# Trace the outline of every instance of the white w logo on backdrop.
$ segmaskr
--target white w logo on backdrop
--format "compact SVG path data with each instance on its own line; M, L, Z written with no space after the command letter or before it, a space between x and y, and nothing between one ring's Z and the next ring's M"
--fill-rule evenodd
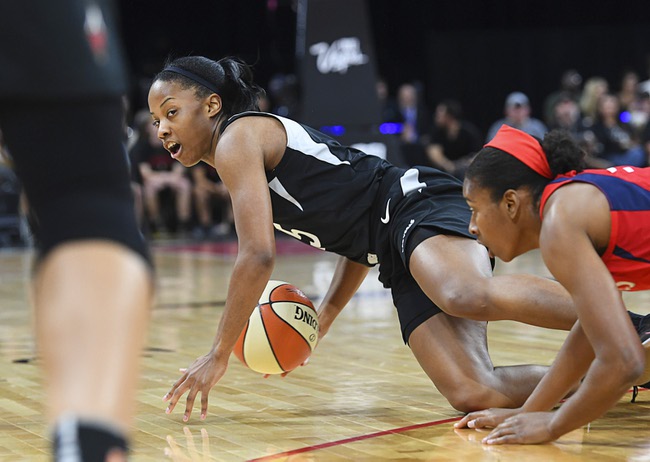
M325 42L320 42L313 45L309 49L311 54L317 57L316 64L318 71L322 74L337 72L342 74L346 73L350 66L367 64L369 60L368 56L362 53L360 44L360 40L356 37L345 37L334 41L330 46Z

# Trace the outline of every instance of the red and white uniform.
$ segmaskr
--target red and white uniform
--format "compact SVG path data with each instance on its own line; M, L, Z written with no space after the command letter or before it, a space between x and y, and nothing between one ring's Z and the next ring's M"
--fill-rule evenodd
M586 170L580 173L558 177L547 185L543 193L540 206L540 216L548 198L558 189L564 185L576 181L593 184L605 195L609 202L611 213L611 231L609 244L602 258L617 284L619 290L631 291L650 290L650 168L641 168L621 166L600 170Z

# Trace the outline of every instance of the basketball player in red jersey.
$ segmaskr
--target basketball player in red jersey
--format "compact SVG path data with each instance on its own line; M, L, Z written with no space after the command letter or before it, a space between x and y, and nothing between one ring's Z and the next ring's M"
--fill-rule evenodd
M506 261L538 247L550 271L572 296L579 317L551 368L522 407L515 410L492 409L471 413L457 423L457 427L496 427L482 442L489 444L531 444L550 441L599 417L612 407L630 387L650 379L643 369L649 357L650 326L644 318L637 327L627 314L620 291L650 290L650 168L614 167L604 170L583 170L583 154L567 133L558 131L549 132L542 142L523 132L504 125L493 139L479 153L467 171L463 192L472 211L470 230L496 256ZM549 412L569 391L574 384L583 379L581 386L556 412ZM641 328L641 342L634 328Z

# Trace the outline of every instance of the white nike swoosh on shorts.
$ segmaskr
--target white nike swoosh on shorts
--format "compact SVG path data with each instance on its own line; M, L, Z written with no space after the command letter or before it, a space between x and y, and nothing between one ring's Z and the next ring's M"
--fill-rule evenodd
M382 223L386 224L388 223L390 219L389 206L391 198L389 198L386 205L386 210L385 217L382 217L381 220Z

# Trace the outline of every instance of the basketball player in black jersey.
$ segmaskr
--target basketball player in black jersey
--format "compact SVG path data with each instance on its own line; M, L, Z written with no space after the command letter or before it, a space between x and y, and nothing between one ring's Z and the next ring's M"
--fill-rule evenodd
M155 78L149 93L149 106L160 139L172 157L188 167L202 161L216 168L231 196L239 246L224 310L211 350L191 364L165 396L170 413L184 393L188 392L183 420L189 420L197 394L201 393L201 419L206 417L209 390L223 377L234 345L273 270L275 250L274 228L315 247L341 255L330 288L318 309L322 337L361 284L371 266L379 265L380 281L390 289L399 315L403 338L436 387L456 409L465 412L492 407L518 407L524 402L548 368L537 366L494 367L487 350L486 321L510 319L545 327L569 330L577 318L567 293L557 283L533 276L492 276L490 254L467 232L471 213L462 195L462 184L451 176L431 168L400 169L379 158L345 146L315 130L285 118L256 111L260 88L253 83L251 69L237 59L225 58L216 62L203 57L185 57L170 62Z
M0 2L0 124L18 175L23 183L35 224L34 232L39 251L34 277L35 316L39 357L43 359L49 422L53 429L54 461L126 461L127 439L134 412L138 364L146 330L152 290L148 250L136 223L123 138L122 95L125 89L116 38L112 32L110 7L105 0L36 0L27 2Z

